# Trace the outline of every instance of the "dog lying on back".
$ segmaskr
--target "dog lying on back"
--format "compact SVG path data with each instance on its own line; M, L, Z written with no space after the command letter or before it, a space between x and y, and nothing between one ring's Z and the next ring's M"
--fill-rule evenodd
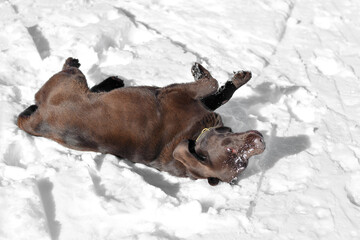
M228 101L236 90L250 80L251 72L236 72L232 79L219 89L217 82L204 67L196 62L191 69L195 82L180 84L173 84L162 88L150 86L134 87L124 87L123 81L116 77L110 77L89 90L86 79L79 69L80 64L77 59L68 58L61 71L50 78L35 95L35 105L31 105L18 116L17 125L31 135L46 137L72 149L105 153L109 153L136 163L142 163L173 175L181 177L189 177L193 179L208 179L209 184L216 185L219 181L230 182L241 172L245 169L251 156L262 153L265 148L263 137L259 132L254 130L241 133L233 133L230 128L224 127L220 116L213 111Z

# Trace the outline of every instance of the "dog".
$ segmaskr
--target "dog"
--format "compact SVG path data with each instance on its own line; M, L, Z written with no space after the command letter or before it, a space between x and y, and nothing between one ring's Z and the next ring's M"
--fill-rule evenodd
M124 158L136 163L141 163L176 176L194 179L207 179L210 185L216 185L221 181L230 183L246 168L250 157L262 153L265 149L264 138L260 132L253 130L240 133L233 133L229 127L225 127L219 114L213 112L229 100L235 91L251 79L251 72L242 71L234 73L233 78L218 89L218 83L204 67L196 62L191 69L195 82L181 84L173 84L162 88L153 86L124 87L123 80L116 77L110 77L99 84L89 89L85 76L79 69L80 65L79 60L69 57L65 62L61 71L50 78L35 95L35 105L30 106L19 114L17 121L19 128L30 134L51 139L69 148L85 151L92 151L108 154L112 154L120 158Z

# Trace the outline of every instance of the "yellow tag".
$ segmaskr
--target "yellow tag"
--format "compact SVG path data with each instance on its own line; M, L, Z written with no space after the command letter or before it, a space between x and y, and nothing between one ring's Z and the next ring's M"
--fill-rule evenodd
M196 142L197 142L200 137L206 132L210 130L212 127L208 128L204 128L201 132L199 136L197 137Z

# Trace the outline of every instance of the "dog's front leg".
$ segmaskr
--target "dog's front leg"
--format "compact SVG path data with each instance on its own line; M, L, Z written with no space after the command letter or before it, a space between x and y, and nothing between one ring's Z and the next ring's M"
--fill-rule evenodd
M234 76L232 77L231 81L227 81L217 92L204 98L201 100L204 105L209 109L213 111L230 100L230 99L236 90L245 84L250 80L252 76L251 72L245 71L241 71L234 73Z
M207 96L215 93L218 89L218 83L216 79L212 77L210 73L202 66L198 63L196 63L192 66L191 71L195 79L195 82L180 84L173 84L169 86L165 87L163 92L168 93L169 91L180 92L186 93L189 96L194 99L201 99Z

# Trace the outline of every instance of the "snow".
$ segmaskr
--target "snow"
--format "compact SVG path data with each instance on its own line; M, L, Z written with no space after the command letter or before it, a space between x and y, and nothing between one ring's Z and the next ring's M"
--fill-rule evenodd
M191 2L156 0L118 1L75 0L69 1L9 0L0 2L0 105L0 239L360 239L360 100L359 96L360 58L360 2L348 0L301 1L291 0L230 1L200 0ZM192 63L198 60L222 83L229 79L233 71L251 70L254 78L238 91L230 101L218 110L226 124L235 131L258 130L264 134L268 149L263 154L250 159L249 166L234 185L222 183L213 188L206 181L177 178L150 168L108 155L69 150L49 140L31 136L18 129L15 123L17 115L33 102L35 93L49 77L61 69L64 59L70 56L78 58L91 86L112 75L121 76L127 86L150 85L164 86L168 84L193 81L190 70Z

